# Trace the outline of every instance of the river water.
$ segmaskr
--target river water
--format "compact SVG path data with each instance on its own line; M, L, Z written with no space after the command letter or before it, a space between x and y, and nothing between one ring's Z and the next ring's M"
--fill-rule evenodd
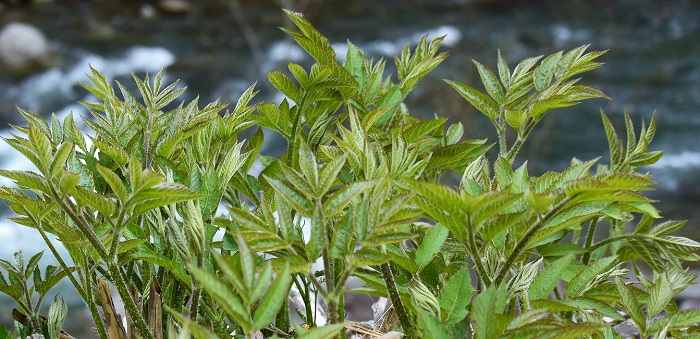
M415 90L407 103L413 114L423 117L437 115L464 122L467 138L495 138L490 124L440 80L446 77L479 87L478 76L470 58L494 68L498 48L512 66L523 58L591 44L591 50L610 50L601 58L606 66L582 77L584 82L598 87L613 100L595 100L557 112L548 117L522 152L532 174L565 168L571 158L588 159L607 155L607 145L598 110L608 113L616 126L622 127L622 112L628 110L637 124L657 112L658 133L651 149L663 149L667 153L658 164L646 168L659 183L653 197L661 200L659 206L665 218L690 219L686 235L695 236L700 230L700 133L700 2L688 0L549 1L463 0L364 1L352 2L308 0L300 10L329 38L341 55L347 38L375 58L391 58L407 43L414 43L426 33L433 37L447 34L444 50L451 52L449 58ZM45 115L86 114L77 101L93 100L77 83L87 81L88 65L125 84L131 84L130 71L141 75L165 68L167 81L178 79L187 87L186 100L199 95L201 103L220 98L233 103L252 82L258 81L261 101L280 99L264 85L266 71L286 68L287 61L309 63L305 53L292 45L277 27L288 25L277 6L265 2L243 1L243 7L237 10L222 5L223 1L194 8L184 15L167 16L147 5L116 5L76 2L42 2L28 9L6 9L0 12L0 24L19 20L40 27L63 58L60 66L24 79L0 77L0 121L21 124L15 105ZM44 248L38 235L14 225L4 217L0 222L0 258L8 259L16 249L31 254ZM32 167L3 143L0 144L0 167L5 168L28 168ZM241 31L242 16L255 34L253 49ZM281 154L276 144L268 144L263 152ZM0 309L0 321L8 322L8 313ZM1 207L0 214L7 215L7 207ZM6 127L0 135L7 135Z

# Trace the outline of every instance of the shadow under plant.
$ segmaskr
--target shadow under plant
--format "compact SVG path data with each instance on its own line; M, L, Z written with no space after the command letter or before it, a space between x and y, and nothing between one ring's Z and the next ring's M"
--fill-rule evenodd
M0 290L16 300L14 336L37 334L58 338L67 313L65 302L56 295L46 316L39 314L38 306L54 283L67 277L90 309L98 336L121 338L133 333L148 339L190 333L198 338L271 336L342 337L353 324L345 320L345 283L354 276L366 284L352 291L389 298L389 325L378 329L393 329L408 337L519 337L549 334L554 337L611 336L629 321L642 336L680 336L697 332L698 310L679 311L672 298L695 279L682 266L682 261L696 261L700 243L673 235L685 222L662 221L652 201L643 195L654 183L649 176L638 172L639 167L657 162L662 152L647 152L656 127L654 118L637 133L628 115L622 141L605 115L601 114L610 149L609 164L573 159L569 169L530 177L526 163L514 169L513 163L533 128L554 109L606 95L575 77L602 66L597 60L604 52L586 52L588 46L522 61L511 70L499 53L496 73L474 61L486 92L455 81L446 82L494 124L498 141L462 140L462 124L445 125L446 119L417 120L402 102L421 80L448 56L438 52L442 38L421 41L412 51L408 46L396 57L397 81L384 76L385 60L369 60L350 42L344 64L338 62L332 46L301 14L286 12L298 30L284 29L317 62L308 69L290 62L287 70L268 73L269 82L287 97L280 103L248 104L256 93L251 86L230 111L218 101L200 108L197 100L169 108L184 90L162 83L162 71L152 79L134 77L140 99L119 83L114 87L95 69L86 87L100 102L86 104L92 116L83 118L94 134L86 135L76 127L73 116L47 121L35 113L19 110L29 123L4 140L34 164L38 172L0 170L0 174L15 181L18 188L2 187L0 194L16 214L13 221L39 231L60 265L38 268L39 253L26 261L20 253L10 261L3 260ZM259 155L266 134L277 133L287 141L286 152L277 159ZM295 287L304 304L295 310L307 325L291 324L287 296ZM314 299L320 295L324 301L327 324L317 322ZM124 302L126 326L115 308L110 285ZM74 265L70 267L48 238L59 238ZM440 183L446 172L462 174L457 188ZM256 129L248 140L238 140L240 132ZM484 154L496 144L495 161ZM264 167L258 176L249 174L255 165ZM600 228L608 231L605 237L595 236ZM226 231L222 239L214 238L219 229ZM222 204L227 213L216 213Z

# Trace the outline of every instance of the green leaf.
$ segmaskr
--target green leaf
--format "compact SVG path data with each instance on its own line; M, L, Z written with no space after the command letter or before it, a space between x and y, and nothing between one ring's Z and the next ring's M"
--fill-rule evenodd
M352 213L350 213L338 223L333 234L330 244L330 250L331 258L338 259L342 259L346 253L351 252L350 246L352 246L351 241L352 236L353 237L353 219Z
M566 293L569 296L578 296L585 289L589 282L593 281L597 275L608 270L610 265L614 263L617 259L617 256L609 256L611 257L606 257L599 260L595 261L584 268L575 276L571 280L567 286Z
M278 163L280 169L282 173L284 178L290 183L291 183L296 190L307 198L310 199L315 196L316 188L312 186L304 176L295 170L282 163Z
M647 326L647 322L641 306L638 301L637 298L628 285L623 282L617 277L616 282L618 292L622 299L622 303L626 311L642 333L645 333Z
M392 256L375 249L365 247L352 254L346 255L346 261L348 265L356 267L369 266L376 266L382 264L391 260Z
M555 71L555 67L562 55L561 51L547 57L541 62L540 66L536 67L533 76L533 80L535 87L537 91L543 91L545 87L549 85L551 81Z
M255 254L251 251L242 235L239 232L236 236L236 242L239 248L240 264L241 266L243 279L246 289L245 291L239 291L239 293L244 293L248 294L252 292L254 287L255 279L255 273L256 263Z
M660 273L655 276L652 289L649 292L649 299L647 307L647 312L650 317L654 317L663 310L674 295L674 292L668 277L666 273Z
M306 142L302 139L300 144L299 153L299 165L302 172L307 181L311 186L318 196L319 176L317 163L316 158Z
M496 310L497 292L493 285L477 295L472 304L471 311L472 324L473 324L475 331L475 338L480 339L486 339L495 338L499 335L495 331L495 326L494 319L496 316Z
M365 86L366 82L366 75L365 59L362 53L355 45L348 41L347 46L348 46L348 50L346 54L346 60L344 65L346 69L350 72L358 83L361 88Z
M407 127L403 127L401 135L405 141L409 144L420 140L427 135L431 136L441 131L444 124L446 120L444 117L439 119L433 119L421 121L411 125Z
M421 271L433 258L441 249L442 245L447 238L449 231L444 225L438 223L431 228L425 235L416 252L415 257L415 262L418 266L418 271Z
M438 319L427 311L418 311L418 321L417 325L421 332L421 338L430 339L447 339L452 337L442 324L439 319Z
M569 254L553 262L544 269L538 273L530 285L528 292L530 299L543 299L547 297L551 294L557 283L561 278L564 272L573 258L573 254Z
M358 181L342 188L330 196L323 204L323 214L327 217L331 217L338 214L359 194L370 188L379 181L374 180L372 181L366 181L362 182Z
M105 180L119 200L123 203L127 202L128 197L128 193L126 188L117 174L116 174L111 170L98 163L96 163L97 169L100 174Z
M178 183L170 182L161 182L158 184L150 188L139 191L136 195L131 198L133 202L138 202L134 207L134 214L141 213L154 208L170 204L203 198L206 197L201 194L190 189L186 186Z
M30 123L29 130L29 138L32 147L34 151L38 157L40 161L37 167L46 175L47 169L51 162L51 146L49 138L45 131L43 131L40 127L33 123Z
M73 150L74 146L71 142L61 143L55 154L52 162L49 169L49 177L53 178L57 175L60 170L64 168L67 160Z
M67 316L67 306L64 300L61 296L57 294L54 298L49 309L47 323L49 338L59 338L61 329L65 320Z
M672 314L656 321L648 328L648 333L653 333L657 332L661 330L667 326L672 329L687 327L697 324L700 320L700 310L696 309L689 309Z
M505 88L509 88L510 86L510 82L511 76L509 68L505 60L502 56L500 49L498 51L498 71L501 82Z
M245 312L245 308L238 295L235 294L230 286L222 281L215 275L207 270L201 269L193 265L189 264L188 269L192 275L219 306L241 326L245 332L252 332L252 326L249 315Z
M498 106L496 102L474 88L458 82L449 80L444 80L453 88L465 99L478 110L492 120L496 120L498 117Z
M0 175L7 178L14 180L19 187L24 188L35 190L47 193L47 194L51 192L44 178L40 175L34 172L30 171L26 171L8 170L0 169Z
M299 103L301 101L302 89L298 88L286 75L279 71L273 71L268 73L268 78L271 84L277 88L280 92L288 97L295 102Z
M266 293L256 308L253 318L254 320L253 329L258 330L264 328L272 322L288 296L291 285L291 277L289 264L285 263L282 270L276 274L278 275L271 284ZM267 282L261 279L256 283L261 284L267 284Z
M438 300L441 308L446 311L444 313L445 323L449 325L454 324L464 319L468 312L467 308L471 302L473 290L469 274L469 269L465 267L456 272L448 281L440 293Z
M305 216L310 216L313 212L313 206L311 202L306 198L285 183L277 179L274 179L263 175L266 180L279 195L297 211L301 213Z
M319 196L325 195L332 186L338 176L338 174L344 166L347 155L342 155L341 157L335 158L329 162L326 163L321 169L319 176L318 192Z
M129 255L134 259L145 261L165 268L170 272L184 284L187 286L191 286L191 279L183 265L172 260L159 253L149 250L139 250Z
M326 243L326 225L323 224L322 217L322 213L321 209L317 207L313 209L313 213L311 217L311 229L309 242L306 245L306 252L307 258L313 261L319 258L324 247Z
M499 82L498 78L489 70L484 66L478 62L474 60L472 60L476 66L482 81L488 94L498 103L501 104L504 102L505 96L504 91Z
M45 275L43 279L38 283L35 281L34 289L41 294L45 294L68 274L73 271L74 271L74 267L69 267L67 272L61 268L51 265L47 265L44 271Z
M187 317L174 310L167 305L164 305L164 309L170 313L176 320L182 324L182 332L185 333L192 334L195 338L200 339L216 339L221 338L209 329L200 325L194 321Z

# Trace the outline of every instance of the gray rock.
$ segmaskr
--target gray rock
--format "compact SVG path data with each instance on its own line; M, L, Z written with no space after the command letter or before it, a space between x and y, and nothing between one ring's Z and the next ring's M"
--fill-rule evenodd
M52 50L46 37L40 30L33 26L25 23L14 22L5 26L0 33L0 63L4 71L14 76L24 76L45 70L55 65L57 56L55 52Z
M631 338L636 336L640 334L639 328L637 327L631 319L628 319L623 322L613 327L613 329L616 333L625 338Z

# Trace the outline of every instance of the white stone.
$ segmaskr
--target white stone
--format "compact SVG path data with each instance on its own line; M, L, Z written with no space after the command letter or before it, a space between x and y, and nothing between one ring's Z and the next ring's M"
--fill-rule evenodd
M0 33L0 60L9 72L22 75L31 73L45 69L51 66L52 62L53 54L48 41L44 34L34 26L24 23L14 22L5 26Z

